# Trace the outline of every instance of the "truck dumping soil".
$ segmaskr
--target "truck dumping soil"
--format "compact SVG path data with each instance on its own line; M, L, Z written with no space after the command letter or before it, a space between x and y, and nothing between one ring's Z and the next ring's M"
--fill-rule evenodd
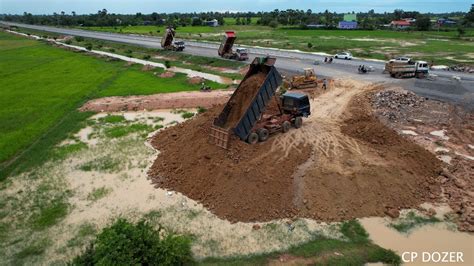
M312 116L306 119L302 128L273 136L267 142L250 145L236 139L231 140L231 149L227 151L208 143L208 135L213 119L218 115L221 108L215 108L184 123L164 130L153 137L152 145L161 151L149 173L155 184L160 187L180 192L200 202L218 216L233 222L266 221L279 218L305 217L326 221L338 221L353 218L388 214L396 217L400 208L415 207L424 202L436 200L440 194L440 186L436 180L441 169L439 160L432 154L400 136L377 120L372 113L367 92L380 88L363 83L336 82L335 86L312 101Z
M257 93L260 87L263 83L267 75L265 72L260 72L256 74L243 81L238 89L239 93L234 96L229 103L231 107L225 123L222 128L232 128L239 122L242 117Z

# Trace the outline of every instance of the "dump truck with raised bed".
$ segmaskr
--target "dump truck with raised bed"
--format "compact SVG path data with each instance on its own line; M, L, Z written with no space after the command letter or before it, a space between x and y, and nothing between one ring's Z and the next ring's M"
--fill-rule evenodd
M218 55L226 59L231 59L240 61L244 61L248 59L248 54L247 49L243 48L239 48L235 51L232 49L236 38L235 32L233 31L226 31L224 35L223 39L218 50Z
M166 50L179 51L183 51L185 47L185 45L183 41L179 41L175 42L174 43L175 31L172 27L168 27L165 32L165 36L161 39L161 47Z
M282 83L282 78L274 65L276 59L271 57L259 58L257 56L251 64L247 73L221 112L212 125L209 138L211 142L222 148L228 149L231 135L234 134L239 137L242 141L246 141L251 144L267 140L270 135L274 133L280 132L284 133L289 131L291 127L300 128L303 122L302 118L310 116L310 105L308 95L300 93L286 93L279 97L275 95L277 90ZM277 104L271 105L272 101Z
M389 73L391 77L396 78L412 78L410 77L424 78L428 75L429 71L429 67L427 62L423 61L415 61L417 62L409 61L405 62L401 61L392 61L392 60L385 64L384 72Z

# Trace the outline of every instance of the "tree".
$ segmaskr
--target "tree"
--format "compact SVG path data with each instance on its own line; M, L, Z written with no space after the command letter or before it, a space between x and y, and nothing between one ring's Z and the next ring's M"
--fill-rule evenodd
M474 5L472 5L470 11L466 14L465 19L467 22L474 23Z
M460 38L464 36L466 32L464 28L462 26L458 26L457 30L458 34L458 38L459 36Z
M427 16L419 15L416 19L415 25L417 29L417 30L422 31L427 31L430 29L431 23L430 18Z

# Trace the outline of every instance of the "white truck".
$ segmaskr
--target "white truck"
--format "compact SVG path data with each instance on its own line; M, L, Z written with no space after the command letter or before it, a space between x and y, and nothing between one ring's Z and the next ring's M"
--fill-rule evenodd
M394 78L409 78L413 77L420 78L424 78L428 76L429 71L429 67L427 62L423 61L417 61L415 62L410 59L405 61L399 60L391 60L385 64L385 68L384 72L388 73Z

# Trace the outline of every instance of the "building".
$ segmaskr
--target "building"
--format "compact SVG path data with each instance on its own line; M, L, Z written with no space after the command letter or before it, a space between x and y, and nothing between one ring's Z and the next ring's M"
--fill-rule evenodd
M344 17L343 21L339 22L338 27L340 29L358 29L357 16L356 14L345 14Z
M212 19L214 20L206 21L205 23L206 25L211 27L215 27L219 26L218 20L216 19Z
M338 28L341 29L357 29L358 25L358 23L354 21L341 21L340 23L339 21Z
M403 20L398 20L396 21L392 21L390 24L391 27L395 29L405 29L410 27L411 25L411 23L407 21Z
M440 25L447 26L456 25L457 23L458 22L452 19L446 18L441 18L437 20L437 24Z

